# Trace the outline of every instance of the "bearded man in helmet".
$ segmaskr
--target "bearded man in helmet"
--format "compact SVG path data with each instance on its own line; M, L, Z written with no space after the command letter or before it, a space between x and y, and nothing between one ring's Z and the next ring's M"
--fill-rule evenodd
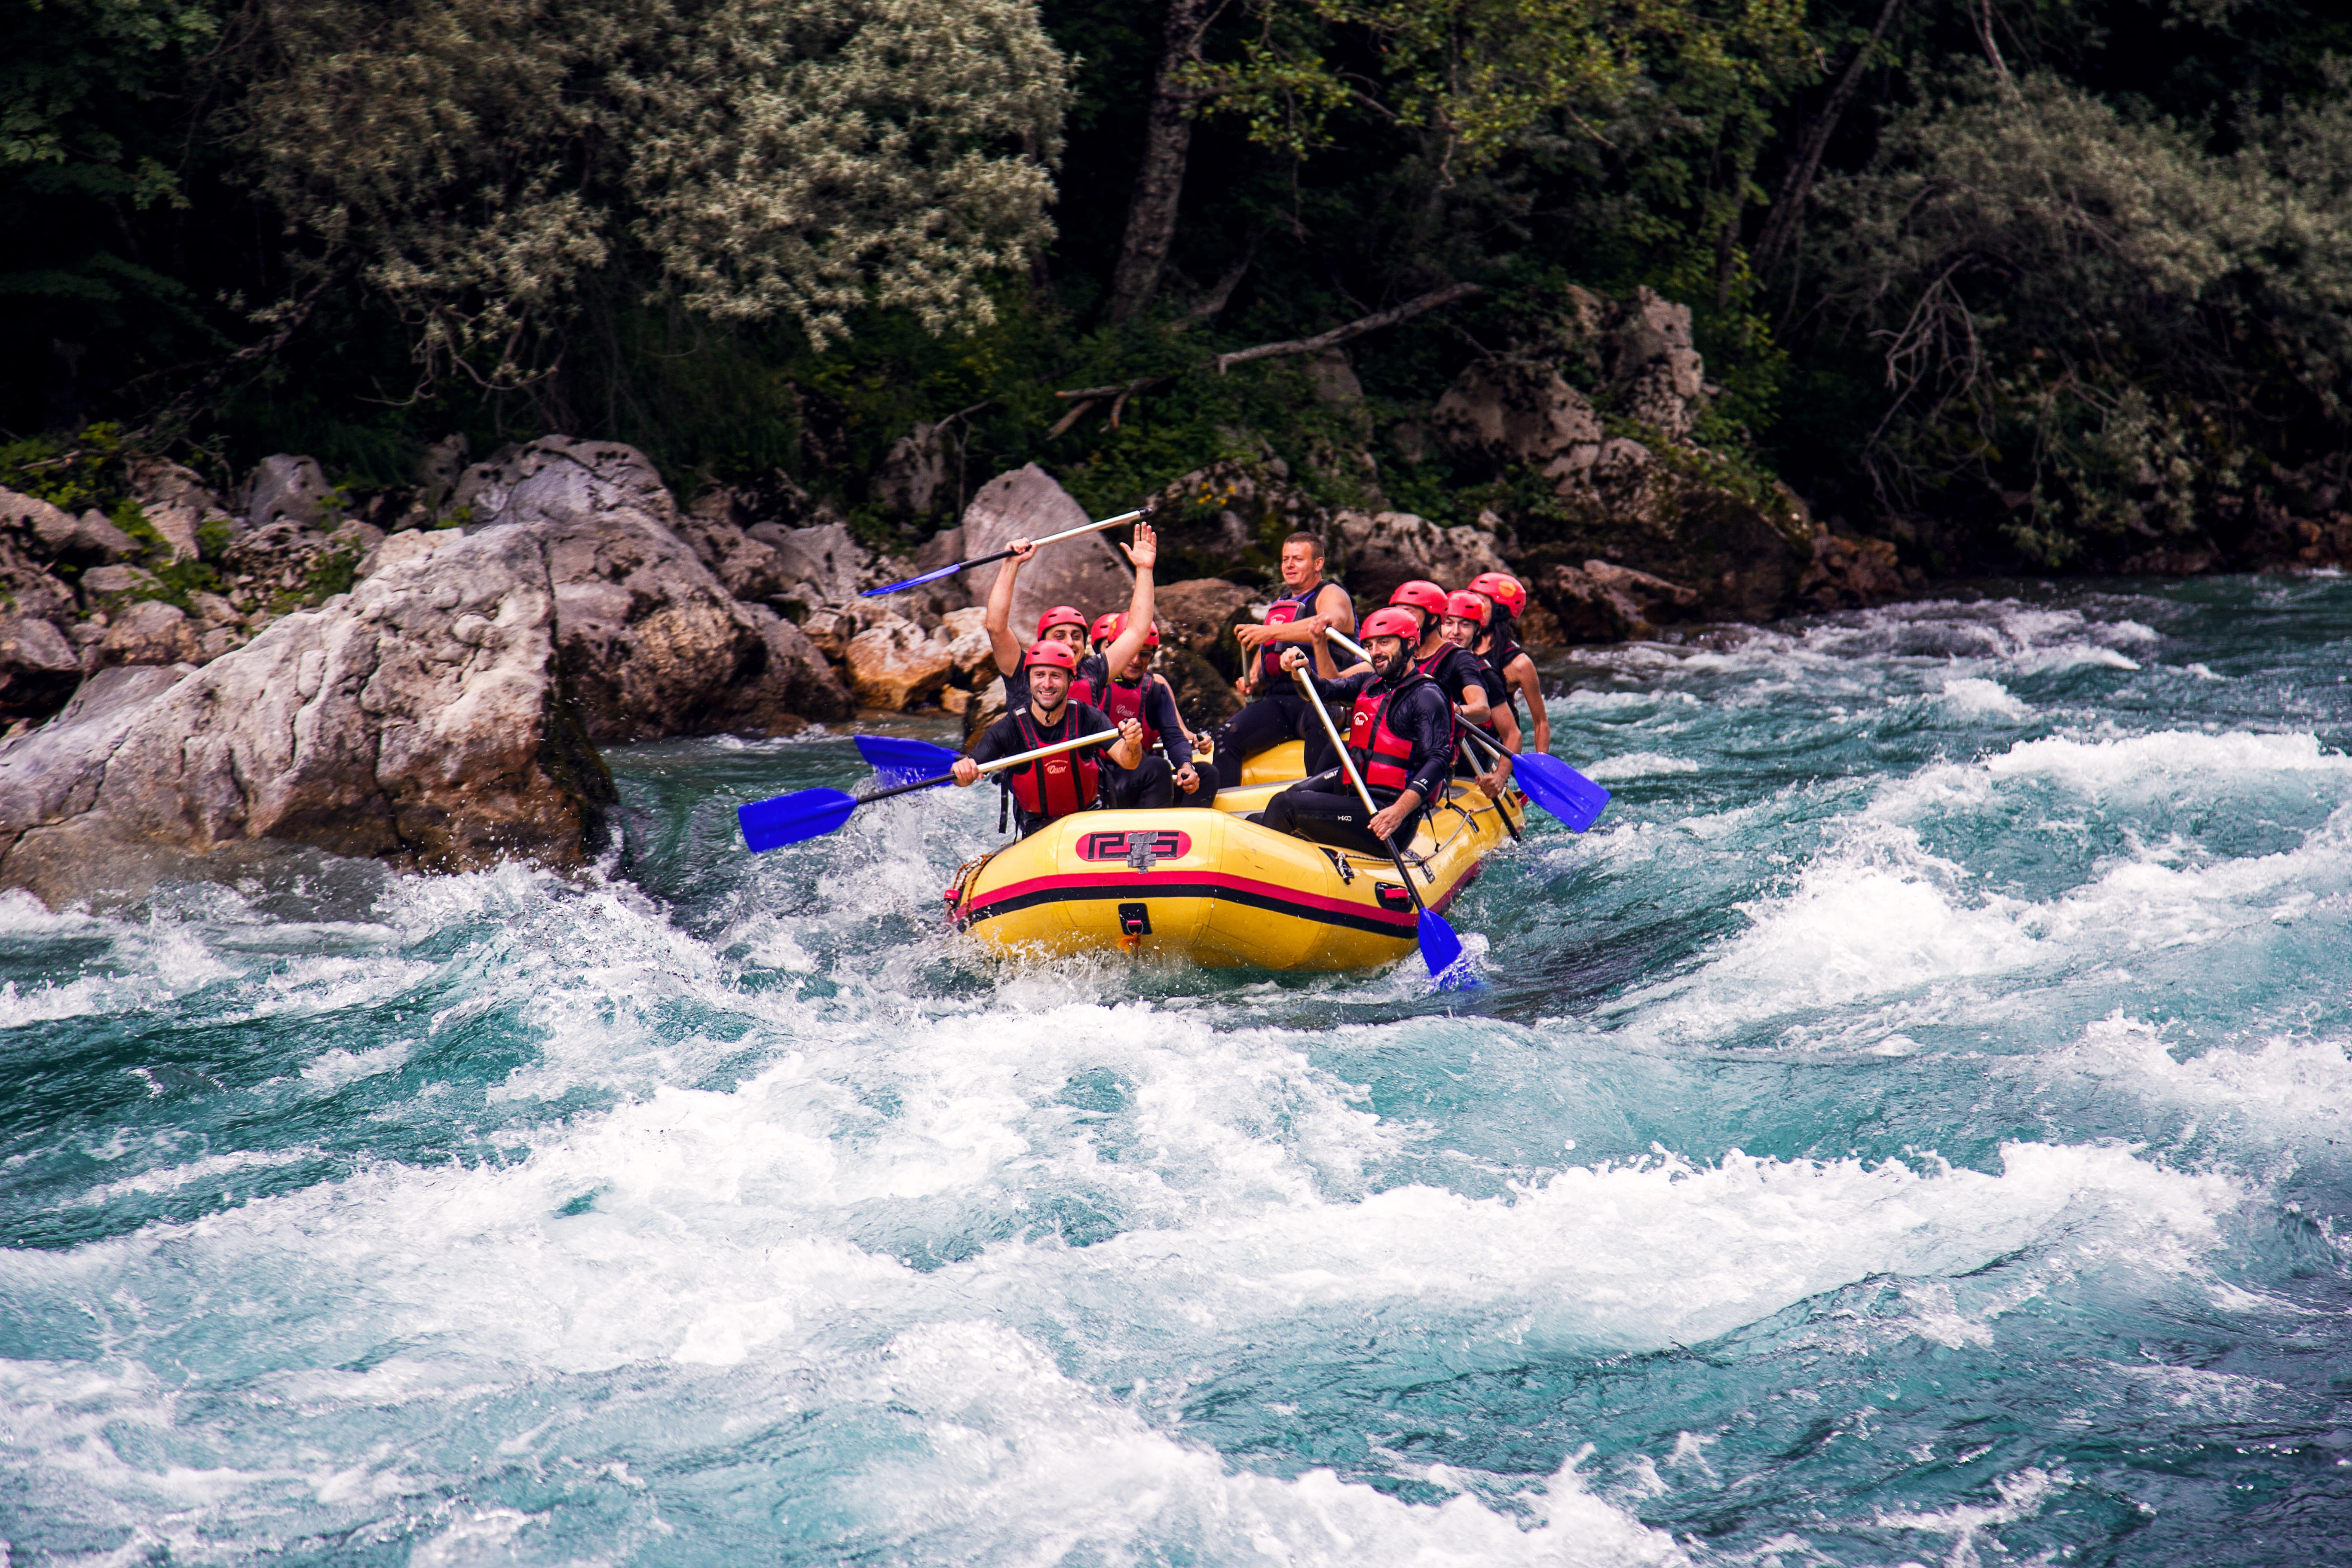
M1371 668L1333 679L1310 677L1328 710L1345 710L1347 751L1376 808L1369 816L1344 773L1336 769L1309 777L1275 795L1252 820L1284 832L1364 854L1387 854L1391 838L1407 837L1429 804L1442 797L1454 763L1454 714L1444 689L1417 668L1413 657L1423 634L1418 616L1410 610L1393 606L1375 612L1364 621L1360 641L1371 658ZM1281 656L1286 672L1307 667L1305 650L1292 647Z
M1133 718L1116 722L1098 708L1068 700L1077 664L1076 653L1063 641L1041 639L1025 650L1024 667L1025 700L1021 707L1010 709L985 730L970 753L957 760L950 771L957 785L969 786L982 777L980 764L1082 736L1117 729L1118 741L1037 759L998 775L1016 812L1018 828L1023 837L1070 813L1093 807L1101 799L1105 763L1132 772L1143 760L1143 726Z

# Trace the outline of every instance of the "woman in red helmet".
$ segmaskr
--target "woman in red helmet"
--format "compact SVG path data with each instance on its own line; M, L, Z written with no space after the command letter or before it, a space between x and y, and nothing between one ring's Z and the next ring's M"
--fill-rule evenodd
M1348 750L1377 807L1369 818L1346 775L1337 769L1309 777L1275 795L1252 820L1284 832L1367 854L1385 854L1391 838L1408 837L1428 804L1442 797L1454 759L1454 720L1450 704L1437 684L1418 670L1412 656L1421 630L1412 613L1394 606L1376 611L1362 626L1362 642L1373 659L1370 668L1330 680L1314 677L1315 688L1327 705L1346 704ZM1286 669L1305 668L1306 652L1290 648L1282 655Z
M950 771L958 785L969 786L981 777L980 764L1083 735L1118 729L1118 741L1044 758L998 775L1015 807L1019 832L1024 836L1070 813L1093 807L1101 797L1105 763L1131 771L1142 762L1142 725L1131 719L1118 723L1097 708L1068 700L1077 657L1065 641L1041 639L1024 652L1026 701L992 722L968 755L958 759Z
M1005 680L1007 713L1016 712L1029 700L1025 645L1012 630L1012 613L1018 572L1035 553L1035 546L1026 538L1010 542L1013 555L999 568L991 585L983 625L991 638L997 665ZM1071 696L1077 701L1090 701L1101 684L1087 648L1088 618L1073 605L1054 605L1039 616L1034 641L1055 640L1069 647L1075 659L1086 662L1076 670ZM1135 568L1135 584L1128 613L1131 626L1152 625L1154 597L1153 574L1157 552L1156 533L1147 522L1138 521L1134 527L1131 544L1120 546ZM1141 645L1141 632L1116 639L1104 657L1108 668L1123 668Z
M1550 741L1548 718L1537 669L1515 637L1516 623L1526 611L1528 598L1524 585L1507 574L1489 572L1473 578L1466 588L1488 601L1491 615L1485 635L1472 648L1505 684L1506 700L1516 728L1532 731L1526 738L1536 751L1549 752ZM1518 724L1517 700L1523 694L1528 702L1529 724Z
M1193 736L1182 721L1170 683L1149 668L1160 639L1155 626L1147 630L1145 646L1127 668L1113 674L1098 691L1098 705L1115 721L1137 720L1142 726L1143 759L1139 769L1108 768L1104 787L1107 803L1117 807L1209 806L1221 787L1214 763L1192 760ZM1109 630L1113 638L1126 627L1124 616Z

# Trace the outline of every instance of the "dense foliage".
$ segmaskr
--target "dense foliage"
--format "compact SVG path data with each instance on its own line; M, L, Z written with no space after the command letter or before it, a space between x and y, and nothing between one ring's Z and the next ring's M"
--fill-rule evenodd
M0 282L0 419L15 463L40 461L101 420L226 475L268 450L311 451L356 489L408 483L426 443L456 431L481 449L551 428L640 443L675 474L835 498L869 531L934 527L990 471L1037 459L1106 507L1215 460L1279 464L1329 501L1380 499L1456 521L1514 499L1514 478L1454 470L1424 436L1434 398L1471 359L1543 342L1574 285L1617 294L1643 283L1691 306L1716 395L1697 437L1741 473L1775 472L1850 528L1895 535L1925 565L2112 566L2344 492L2352 339L2352 20L2294 0L29 0L0 16L0 215L18 239ZM1460 282L1482 290L1349 343L1361 399L1333 397L1328 367L1297 356L1203 371L1213 353L1319 332ZM909 488L887 471L910 433L945 458L946 482Z

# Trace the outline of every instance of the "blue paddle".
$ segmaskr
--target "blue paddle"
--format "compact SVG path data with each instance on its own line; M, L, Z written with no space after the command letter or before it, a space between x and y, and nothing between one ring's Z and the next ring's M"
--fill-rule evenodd
M865 591L863 596L876 596L895 594L948 577L971 567L1008 559L1014 553L1011 549L961 562L910 578ZM1146 517L1149 509L1141 509L1105 520L1097 521L1032 542L1037 547L1110 528Z
M1477 988L1480 983L1475 973L1464 963L1461 940L1447 921L1427 908L1392 837L1381 840L1415 909L1417 941L1434 990ZM1293 671L1300 688L1314 707L1347 774L1369 816L1378 812L1349 753L1321 698L1303 667Z
M1604 811L1612 797L1611 793L1565 763L1542 752L1511 752L1514 777L1529 798L1577 833L1587 831ZM1328 631L1328 637L1359 660L1369 660L1364 649L1341 633ZM1484 728L1470 726L1473 732L1486 739L1499 754L1503 749L1498 739Z
M929 743L885 737L860 736L857 743L869 763L902 782L856 796L825 788L809 789L739 806L738 817L748 848L758 853L817 837L838 829L859 805L950 783L952 775L945 772L907 780L903 775L922 767L953 763L959 753ZM1045 756L1118 740L1118 731L1108 731L1067 740L980 765L982 774L995 773ZM868 742L880 742L890 761L884 762L866 750ZM922 748L921 754L898 748Z
M1612 798L1611 792L1557 758L1542 752L1507 753L1487 730L1469 725L1470 732L1489 742L1497 755L1510 754L1514 778L1529 798L1577 833L1587 831L1603 812Z
M858 735L854 739L861 758L892 783L910 781L950 768L960 753L952 749L913 739L879 735Z

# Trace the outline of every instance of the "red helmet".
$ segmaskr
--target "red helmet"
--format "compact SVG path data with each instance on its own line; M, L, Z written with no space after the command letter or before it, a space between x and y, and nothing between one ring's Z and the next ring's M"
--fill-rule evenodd
M1365 619L1359 630L1359 640L1365 642L1379 637L1395 637L1403 640L1409 648L1418 644L1422 636L1422 627L1414 616L1406 610L1392 605L1377 610Z
M1049 630L1061 626L1075 626L1085 631L1088 624L1082 612L1072 606L1065 605L1050 607L1040 616L1036 628L1036 638L1040 641L1045 640Z
M1487 601L1477 593L1466 590L1454 592L1447 596L1445 606L1445 615L1472 621L1483 626L1486 625L1491 617Z
M1100 644L1114 638L1126 621L1124 613L1109 612L1097 617L1089 629L1089 642Z
M1436 583L1424 580L1412 580L1401 584L1391 596L1390 606L1408 605L1424 612L1433 617L1444 615L1446 609L1447 595L1445 590Z
M1078 663L1076 654L1062 642L1042 638L1030 646L1024 656L1023 669L1044 666L1060 668L1075 676Z
M1490 572L1478 574L1467 585L1468 591L1483 595L1500 605L1515 616L1524 615L1528 598L1525 588L1516 578L1502 573Z
M1108 633L1108 637L1114 639L1127 629L1129 618L1126 613L1122 612L1103 618L1112 623ZM1145 647L1159 647L1160 640L1156 621L1146 628ZM1102 621L1097 620L1097 628L1102 627Z

